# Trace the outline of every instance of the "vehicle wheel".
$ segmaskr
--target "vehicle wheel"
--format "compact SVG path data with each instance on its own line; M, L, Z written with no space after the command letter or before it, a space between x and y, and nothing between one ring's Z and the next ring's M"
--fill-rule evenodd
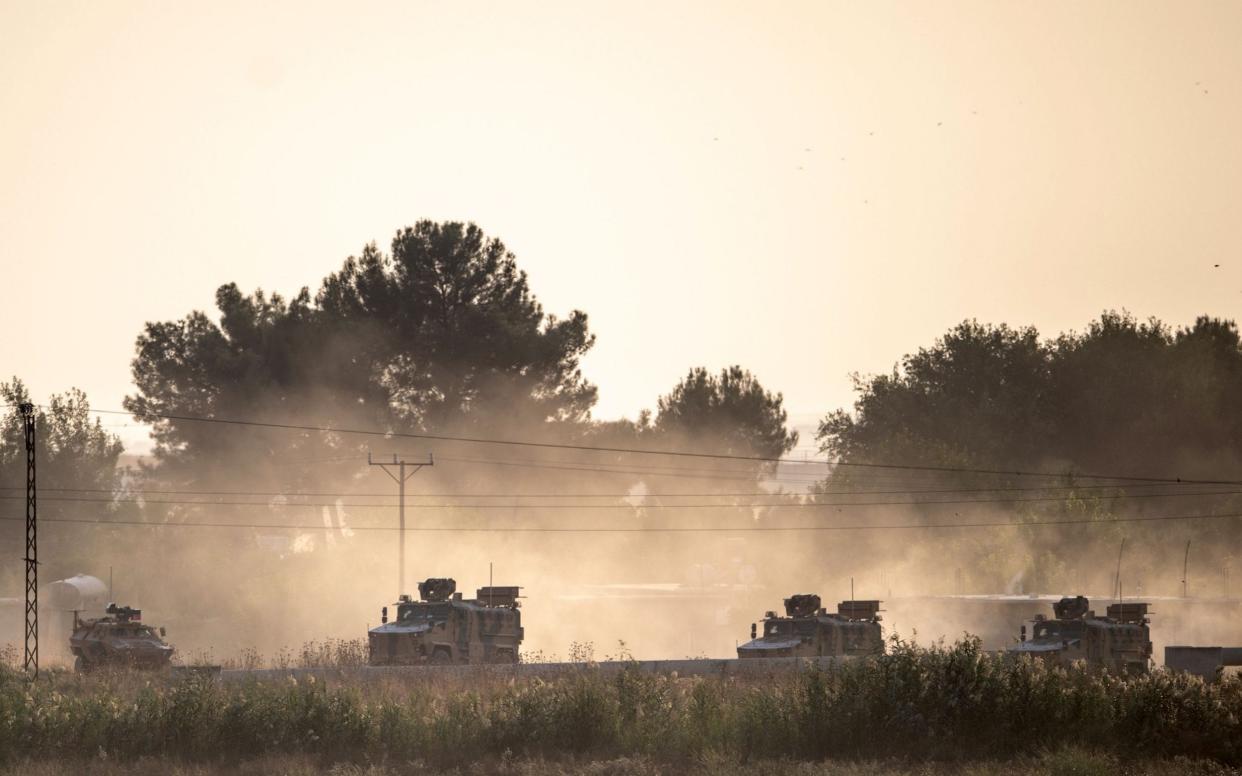
M434 665L447 665L453 662L449 651L445 649L437 649L432 653L431 662Z
M81 656L76 656L74 663L74 672L80 674L86 672L86 665Z

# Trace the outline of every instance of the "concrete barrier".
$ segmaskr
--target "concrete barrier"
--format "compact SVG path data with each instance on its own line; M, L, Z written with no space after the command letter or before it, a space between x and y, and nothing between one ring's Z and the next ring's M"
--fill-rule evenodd
M1170 670L1188 673L1199 676L1209 681L1217 679L1221 670L1227 666L1242 666L1242 647L1200 646L1165 646L1165 667Z

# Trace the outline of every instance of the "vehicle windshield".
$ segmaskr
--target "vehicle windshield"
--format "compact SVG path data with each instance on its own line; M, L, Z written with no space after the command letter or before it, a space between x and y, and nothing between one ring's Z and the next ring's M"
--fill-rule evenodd
M794 624L790 621L772 620L765 623L765 627L764 636L792 636L794 631Z
M1035 639L1054 638L1080 638L1082 633L1082 623L1077 621L1069 622L1048 621L1035 624L1034 635Z
M450 607L448 603L424 603L400 607L398 621L404 623L411 623L437 621L447 619Z
M113 634L122 638L128 638L151 637L154 633L150 626L123 626L114 629Z

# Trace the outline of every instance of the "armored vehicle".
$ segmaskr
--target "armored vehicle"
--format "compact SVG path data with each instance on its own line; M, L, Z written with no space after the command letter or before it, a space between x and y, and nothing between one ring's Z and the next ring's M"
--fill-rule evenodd
M421 601L414 601L405 594L395 603L396 617L391 623L388 618L388 607L382 608L381 625L369 631L369 664L376 665L514 663L518 661L519 649L524 633L520 618L519 587L479 587L476 599L464 599L456 590L455 580L431 578L418 584Z
M1021 640L1007 649L1011 654L1028 655L1061 665L1067 665L1075 661L1083 661L1089 666L1117 672L1147 672L1152 654L1147 603L1129 602L1109 604L1104 617L1097 617L1085 596L1063 597L1053 604L1054 619L1037 614L1033 622L1032 638L1028 640L1026 625L1021 626Z
M75 611L73 632L70 637L70 648L75 658L75 671L87 671L106 666L151 669L159 669L168 665L174 650L162 640L164 628L156 629L141 622L141 610L109 603L105 616L95 619L80 619Z
M758 636L756 624L751 626L751 640L737 648L739 658L846 656L880 655L884 650L879 611L879 600L850 600L839 602L836 613L829 613L821 607L820 596L811 594L798 594L784 600L786 616L782 617L771 610L764 615L762 636Z

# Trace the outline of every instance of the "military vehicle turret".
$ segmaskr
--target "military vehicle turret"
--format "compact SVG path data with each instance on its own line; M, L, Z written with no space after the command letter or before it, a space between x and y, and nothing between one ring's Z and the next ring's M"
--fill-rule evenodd
M756 624L751 626L751 640L737 647L738 658L848 656L880 655L884 650L879 611L879 600L850 600L839 602L836 613L829 613L821 607L820 596L811 594L798 594L784 600L785 616L779 616L773 611L767 612L763 621L763 634L758 636Z
M455 579L431 578L419 583L420 602L403 594L395 604L396 616L390 623L387 606L382 609L381 625L368 631L369 664L376 665L517 663L524 631L521 623L518 587L479 587L475 599L464 599L456 590Z
M1152 654L1147 603L1129 602L1109 604L1104 617L1097 617L1085 596L1063 597L1053 604L1054 617L1049 619L1042 615L1035 615L1031 637L1028 641L1026 626L1022 625L1020 641L1007 649L1010 653L1029 656L1062 665L1083 661L1090 667L1130 673L1147 672Z
M141 622L141 610L109 603L104 617L93 619L80 619L75 611L73 632L70 637L70 649L75 658L75 670L82 672L104 667L120 667L144 669L159 669L169 665L174 649L162 640L165 631L161 626L158 630Z

